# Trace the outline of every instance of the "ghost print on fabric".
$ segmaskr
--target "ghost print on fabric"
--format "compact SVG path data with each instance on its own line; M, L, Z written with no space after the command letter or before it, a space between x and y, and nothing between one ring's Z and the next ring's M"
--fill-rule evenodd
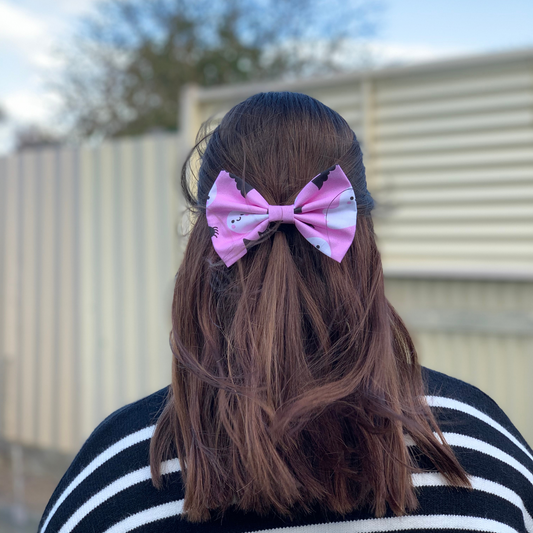
M313 178L300 192L293 205L275 206L269 205L259 192L239 177L221 170L211 189L206 204L206 214L212 240L215 250L228 267L247 253L247 245L260 238L271 222L278 222L294 224L307 241L319 251L337 261L341 261L354 238L356 226L357 210L355 195L349 180L339 166L334 166Z
M256 215L248 213L244 213L237 211L231 211L228 216L226 222L227 227L232 231L236 233L247 233L263 221L268 218L268 214L264 215Z

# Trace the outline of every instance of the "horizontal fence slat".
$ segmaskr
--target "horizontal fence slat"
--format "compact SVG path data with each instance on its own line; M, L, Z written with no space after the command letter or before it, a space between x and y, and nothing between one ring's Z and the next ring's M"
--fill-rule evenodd
M480 166L500 165L504 166L509 165L513 166L526 164L531 165L533 162L533 149L529 148L512 148L497 150L471 150L467 152L457 152L409 155L403 156L394 155L381 157L376 164L378 170L394 170L428 168L457 168L473 166Z
M481 95L438 101L423 101L395 106L391 105L378 107L376 111L376 118L378 122L384 122L390 120L410 119L412 117L432 117L441 115L466 114L500 111L514 109L527 109L533 105L533 94L531 90L522 90L496 95Z
M375 142L375 153L386 155L393 153L406 153L413 152L417 154L433 151L441 152L450 151L463 151L475 149L493 148L497 150L512 147L526 146L533 150L533 128L505 131L485 131L472 134L438 135L391 139Z
M468 94L478 95L486 93L509 92L533 88L533 72L523 71L509 72L504 75L498 71L486 74L477 74L466 77L447 78L443 77L421 83L410 83L402 85L382 83L376 92L376 100L378 105L396 102L418 101L424 99L451 98Z
M533 164L528 165L482 168L462 168L444 171L440 169L408 170L402 170L394 169L378 174L379 183L389 186L397 186L414 188L423 187L453 187L473 185L479 186L487 184L504 184L511 185L517 183L531 183L533 179Z
M415 223L398 223L379 227L379 238L394 240L399 239L432 239L436 240L453 238L459 240L486 240L490 242L503 238L517 240L528 239L533 246L533 219L512 223L504 221L491 222L487 221L482 224L469 222L468 224L452 224L448 222L435 223L427 222L423 225Z
M403 121L391 122L380 122L375 125L375 136L377 140L398 136L406 137L430 134L446 134L468 132L476 132L488 130L499 130L503 131L526 127L533 128L533 109L526 108L517 110L504 110L494 109L482 114L458 115L433 117L430 119L406 116Z
M399 221L410 220L425 221L439 220L446 221L455 220L475 221L508 220L533 219L533 205L530 203L507 205L500 203L479 206L473 205L461 205L433 206L429 207L423 206L378 206L380 210L378 223L384 223L385 219L388 223Z
M378 197L379 201L388 205L399 205L408 206L412 204L451 204L468 203L472 205L490 202L524 202L528 200L533 200L533 179L530 184L524 184L504 187L502 184L475 188L465 186L452 188L430 188L420 187L416 190L404 190L399 187L392 187L388 190L381 191Z
M407 257L419 256L424 257L442 257L449 258L453 256L467 259L471 257L478 258L492 259L496 256L504 255L508 259L519 258L533 260L533 247L531 242L511 241L505 239L499 240L493 239L493 242L475 241L467 242L439 240L439 243L429 239L424 242L420 240L408 242L402 241L398 241L382 242L380 248L384 256L391 255L397 255Z

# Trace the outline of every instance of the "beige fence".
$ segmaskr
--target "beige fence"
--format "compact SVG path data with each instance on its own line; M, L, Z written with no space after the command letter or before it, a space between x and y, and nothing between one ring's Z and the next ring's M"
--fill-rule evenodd
M98 147L47 149L14 155L2 160L0 166L1 292L0 352L2 356L2 415L1 438L70 452L77 449L82 441L106 415L121 406L168 384L171 358L168 343L170 297L180 248L176 242L176 224L180 206L176 199L175 177L180 154L177 135L153 135L135 139L107 142Z
M344 115L362 142L370 189L376 200L376 228L387 280L387 294L409 325L424 363L478 385L498 401L529 441L533 443L533 423L527 409L533 402L533 393L528 385L533 373L533 50L349 75L329 79L203 89L189 87L182 96L182 137L161 135L107 143L97 148L46 150L8 157L0 161L0 342L3 405L2 438L73 451L104 416L124 404L169 383L168 310L172 282L183 245L176 237L184 209L172 184L185 149L191 146L201 121L213 115L220 118L231 105L258 91L295 90L315 96Z

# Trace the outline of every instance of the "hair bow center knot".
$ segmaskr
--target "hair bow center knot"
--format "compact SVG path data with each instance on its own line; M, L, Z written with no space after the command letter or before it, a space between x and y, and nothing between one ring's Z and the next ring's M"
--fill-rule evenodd
M294 224L294 205L286 205L282 206L269 206L268 211L269 217L269 221L273 222L280 221L284 223Z

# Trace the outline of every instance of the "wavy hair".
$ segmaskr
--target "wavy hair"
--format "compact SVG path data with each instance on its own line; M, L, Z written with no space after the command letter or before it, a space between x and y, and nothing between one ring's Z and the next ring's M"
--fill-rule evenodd
M308 95L286 92L259 93L230 109L216 129L197 143L201 164L196 181L192 179L188 161L182 172L182 191L196 217L175 283L170 340L173 356L172 385L150 445L151 480L158 489L163 485L160 463L178 453L185 493L184 517L192 522L202 522L231 508L263 514L273 511L287 517L319 507L343 514L366 505L377 516L383 516L388 505L397 516L418 507L410 474L419 470L405 438L410 438L452 485L469 486L468 478L443 436L425 400L421 369L409 331L385 296L382 266L370 215L374 204L367 188L360 146L353 131L340 115ZM213 250L205 213L207 195L221 168L234 173L257 189L271 205L290 204L309 179L338 163L354 186L358 210L356 236L341 264L314 249L292 225L275 223L245 256L228 269Z

